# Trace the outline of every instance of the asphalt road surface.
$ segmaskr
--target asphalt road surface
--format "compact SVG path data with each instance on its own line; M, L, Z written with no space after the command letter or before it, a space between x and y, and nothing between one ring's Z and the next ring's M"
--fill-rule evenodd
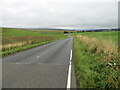
M2 69L2 87L5 88L75 88L76 86L75 76L74 71L72 52L73 48L73 37L70 37L70 38L53 42L45 45L41 46L28 50L17 53L3 58L2 61L3 62Z

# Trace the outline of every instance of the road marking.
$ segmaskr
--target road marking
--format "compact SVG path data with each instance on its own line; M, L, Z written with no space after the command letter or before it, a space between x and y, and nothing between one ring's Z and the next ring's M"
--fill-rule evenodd
M48 50L44 52L43 55L47 53L48 52L50 51Z
M71 66L71 62L70 60L70 64Z
M72 60L72 49L70 55L70 60Z
M48 50L44 52L38 56L36 57L38 58L47 53L48 52L50 51Z
M71 82L71 63L69 66L68 75L67 88L67 90L70 90ZM70 62L71 62L71 61L70 60Z
M40 56L37 56L38 59Z
M72 61L71 63L72 57L72 51L71 49L70 57L70 61L68 73L67 86L67 90L70 90L71 84L71 68L72 64L71 66Z

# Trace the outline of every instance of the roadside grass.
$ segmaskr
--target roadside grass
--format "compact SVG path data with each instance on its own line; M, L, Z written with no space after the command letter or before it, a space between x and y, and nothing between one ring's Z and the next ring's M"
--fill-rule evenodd
M115 63L119 62L118 61L117 59L118 55L118 46L115 45L114 42L113 42L110 40L102 40L98 38L90 37L81 35L77 35L76 38L77 38L81 41L86 45L88 46L91 52L98 54L103 54L104 56L104 62L108 63L109 62L112 60L114 60L114 64ZM117 60L115 62L114 58L115 59Z
M67 38L68 37L64 35L63 31L57 30L59 31L55 30L57 31L51 30L40 30L24 29L6 28L2 28L2 46L0 46L2 50L1 55L4 56L20 51L21 51L37 46L41 45L54 41Z
M120 76L119 78L120 73L119 72L114 64L110 65L109 64L104 62L104 54L99 53L99 54L94 52L94 48L92 51L89 46L84 43L85 42L80 41L80 39L76 38L74 38L74 57L75 69L77 84L78 88L116 88L120 87L119 84L120 86Z
M77 33L73 33L70 35L77 36L75 35L80 35L92 37L99 38L101 40L110 40L114 42L116 46L117 44L118 46L118 40L119 42L118 36L120 35L118 35L120 32L120 31L112 31L110 32L83 32Z
M0 55L5 56L10 54L14 54L14 53L18 52L29 49L35 47L46 44L54 41L45 41L47 42L43 42L29 45L25 46L21 46L20 48L20 46L15 48L14 46L14 48L12 47L8 50L6 50L1 53L0 54Z

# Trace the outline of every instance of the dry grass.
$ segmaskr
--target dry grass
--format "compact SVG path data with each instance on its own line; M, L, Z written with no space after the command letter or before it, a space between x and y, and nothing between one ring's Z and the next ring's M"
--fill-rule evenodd
M13 49L11 48L21 47L26 46L24 45L31 44L33 42L31 41L22 41L24 42L15 43L3 45L1 46L3 51Z
M3 40L2 46L0 46L1 47L3 52L6 51L16 48L23 47L25 46L34 44L47 41L54 40L58 37L53 36L55 37L48 36L50 37L46 36L47 37L43 36L24 36L22 37L8 37L10 38L6 37L3 37L2 42Z
M77 38L87 45L88 47L89 45L89 49L90 48L92 52L99 54L103 53L104 55L104 61L107 62L111 61L114 57L113 58L114 55L118 56L118 47L110 40L103 40L96 38L86 36L78 35L74 37L76 37Z
M24 42L28 41L26 42L30 41L39 42L51 40L56 38L58 37L52 36L27 36L13 37L5 37L5 35L2 39L2 45L11 44L22 42Z

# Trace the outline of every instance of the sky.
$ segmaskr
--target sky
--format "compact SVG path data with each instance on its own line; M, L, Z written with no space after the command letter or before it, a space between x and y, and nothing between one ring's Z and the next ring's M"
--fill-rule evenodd
M2 0L0 5L2 8L1 7L2 19L2 23L0 26L5 27L9 27L28 28L64 28L73 29L71 28L81 29L85 28L86 29L107 28L113 28L118 27L118 1L120 0Z

